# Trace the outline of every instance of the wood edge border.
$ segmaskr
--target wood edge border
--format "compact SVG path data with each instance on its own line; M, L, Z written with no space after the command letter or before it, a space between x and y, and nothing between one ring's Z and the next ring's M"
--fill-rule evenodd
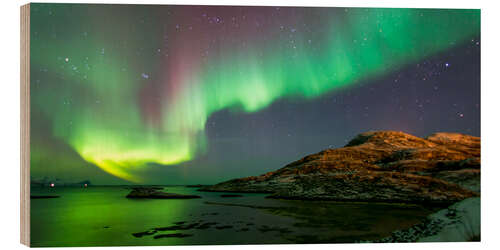
M21 129L20 134L21 140L20 145L21 149L20 158L20 179L21 189L20 200L21 206L20 217L20 243L30 247L30 3L20 6L20 22L21 20L20 34L20 103Z

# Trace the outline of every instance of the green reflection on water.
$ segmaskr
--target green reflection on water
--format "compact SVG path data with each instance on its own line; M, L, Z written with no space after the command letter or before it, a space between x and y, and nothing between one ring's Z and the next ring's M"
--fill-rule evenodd
M32 188L32 194L45 195L61 195L58 199L31 199L31 227L32 246L113 246L136 245L262 244L287 243L353 242L364 239L376 239L387 235L394 230L408 227L420 221L433 211L421 207L396 204L346 203L334 202L310 202L267 199L261 194L243 194L243 197L231 198L222 198L220 193L198 192L195 188L177 187L166 187L167 192L202 195L203 199L179 200L137 200L124 198L130 189L122 187L57 188ZM171 227L177 223L184 225L198 224L187 229L160 231L140 237L134 237L133 233L146 232L157 227ZM182 238L172 237L155 239L154 237L163 234L186 234L190 236ZM206 223L210 226L199 227Z

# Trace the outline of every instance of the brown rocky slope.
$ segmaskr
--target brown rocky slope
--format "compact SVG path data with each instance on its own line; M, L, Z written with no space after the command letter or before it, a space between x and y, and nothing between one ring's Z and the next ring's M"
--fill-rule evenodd
M231 180L200 189L204 191L271 193L270 198L298 199L303 200L371 201L418 203L451 204L469 197L479 196L480 188L480 138L456 133L436 133L424 139L401 132L390 131L365 132L355 137L344 147L336 149L328 149L315 154L309 155L282 168L262 175Z

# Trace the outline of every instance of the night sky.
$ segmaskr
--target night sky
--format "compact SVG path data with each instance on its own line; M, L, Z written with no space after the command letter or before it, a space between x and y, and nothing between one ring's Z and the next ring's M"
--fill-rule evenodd
M457 132L480 136L480 10L320 8L108 5L31 4L31 179L58 178L67 182L90 180L95 184L145 183L150 184L209 184L233 178L261 174L281 167L308 154L342 146L359 133L372 130L397 130L425 137L436 132Z

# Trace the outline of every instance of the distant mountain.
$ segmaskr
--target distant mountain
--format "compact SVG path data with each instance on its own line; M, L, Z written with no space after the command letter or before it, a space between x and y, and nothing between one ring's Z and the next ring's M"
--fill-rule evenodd
M92 185L90 180L86 180L78 182L75 182L65 181L61 179L57 178L44 177L42 178L31 178L31 180L30 185L34 187L49 187L53 184L55 187L66 186L79 186L83 187Z
M311 200L368 201L420 203L434 203L449 204L470 197L479 196L480 188L480 138L456 133L437 133L424 139L402 132L388 131L365 132L357 136L342 148L325 150L305 157L289 164L280 169L261 175L231 180L200 189L206 191L243 192L255 192L270 193L272 198Z

